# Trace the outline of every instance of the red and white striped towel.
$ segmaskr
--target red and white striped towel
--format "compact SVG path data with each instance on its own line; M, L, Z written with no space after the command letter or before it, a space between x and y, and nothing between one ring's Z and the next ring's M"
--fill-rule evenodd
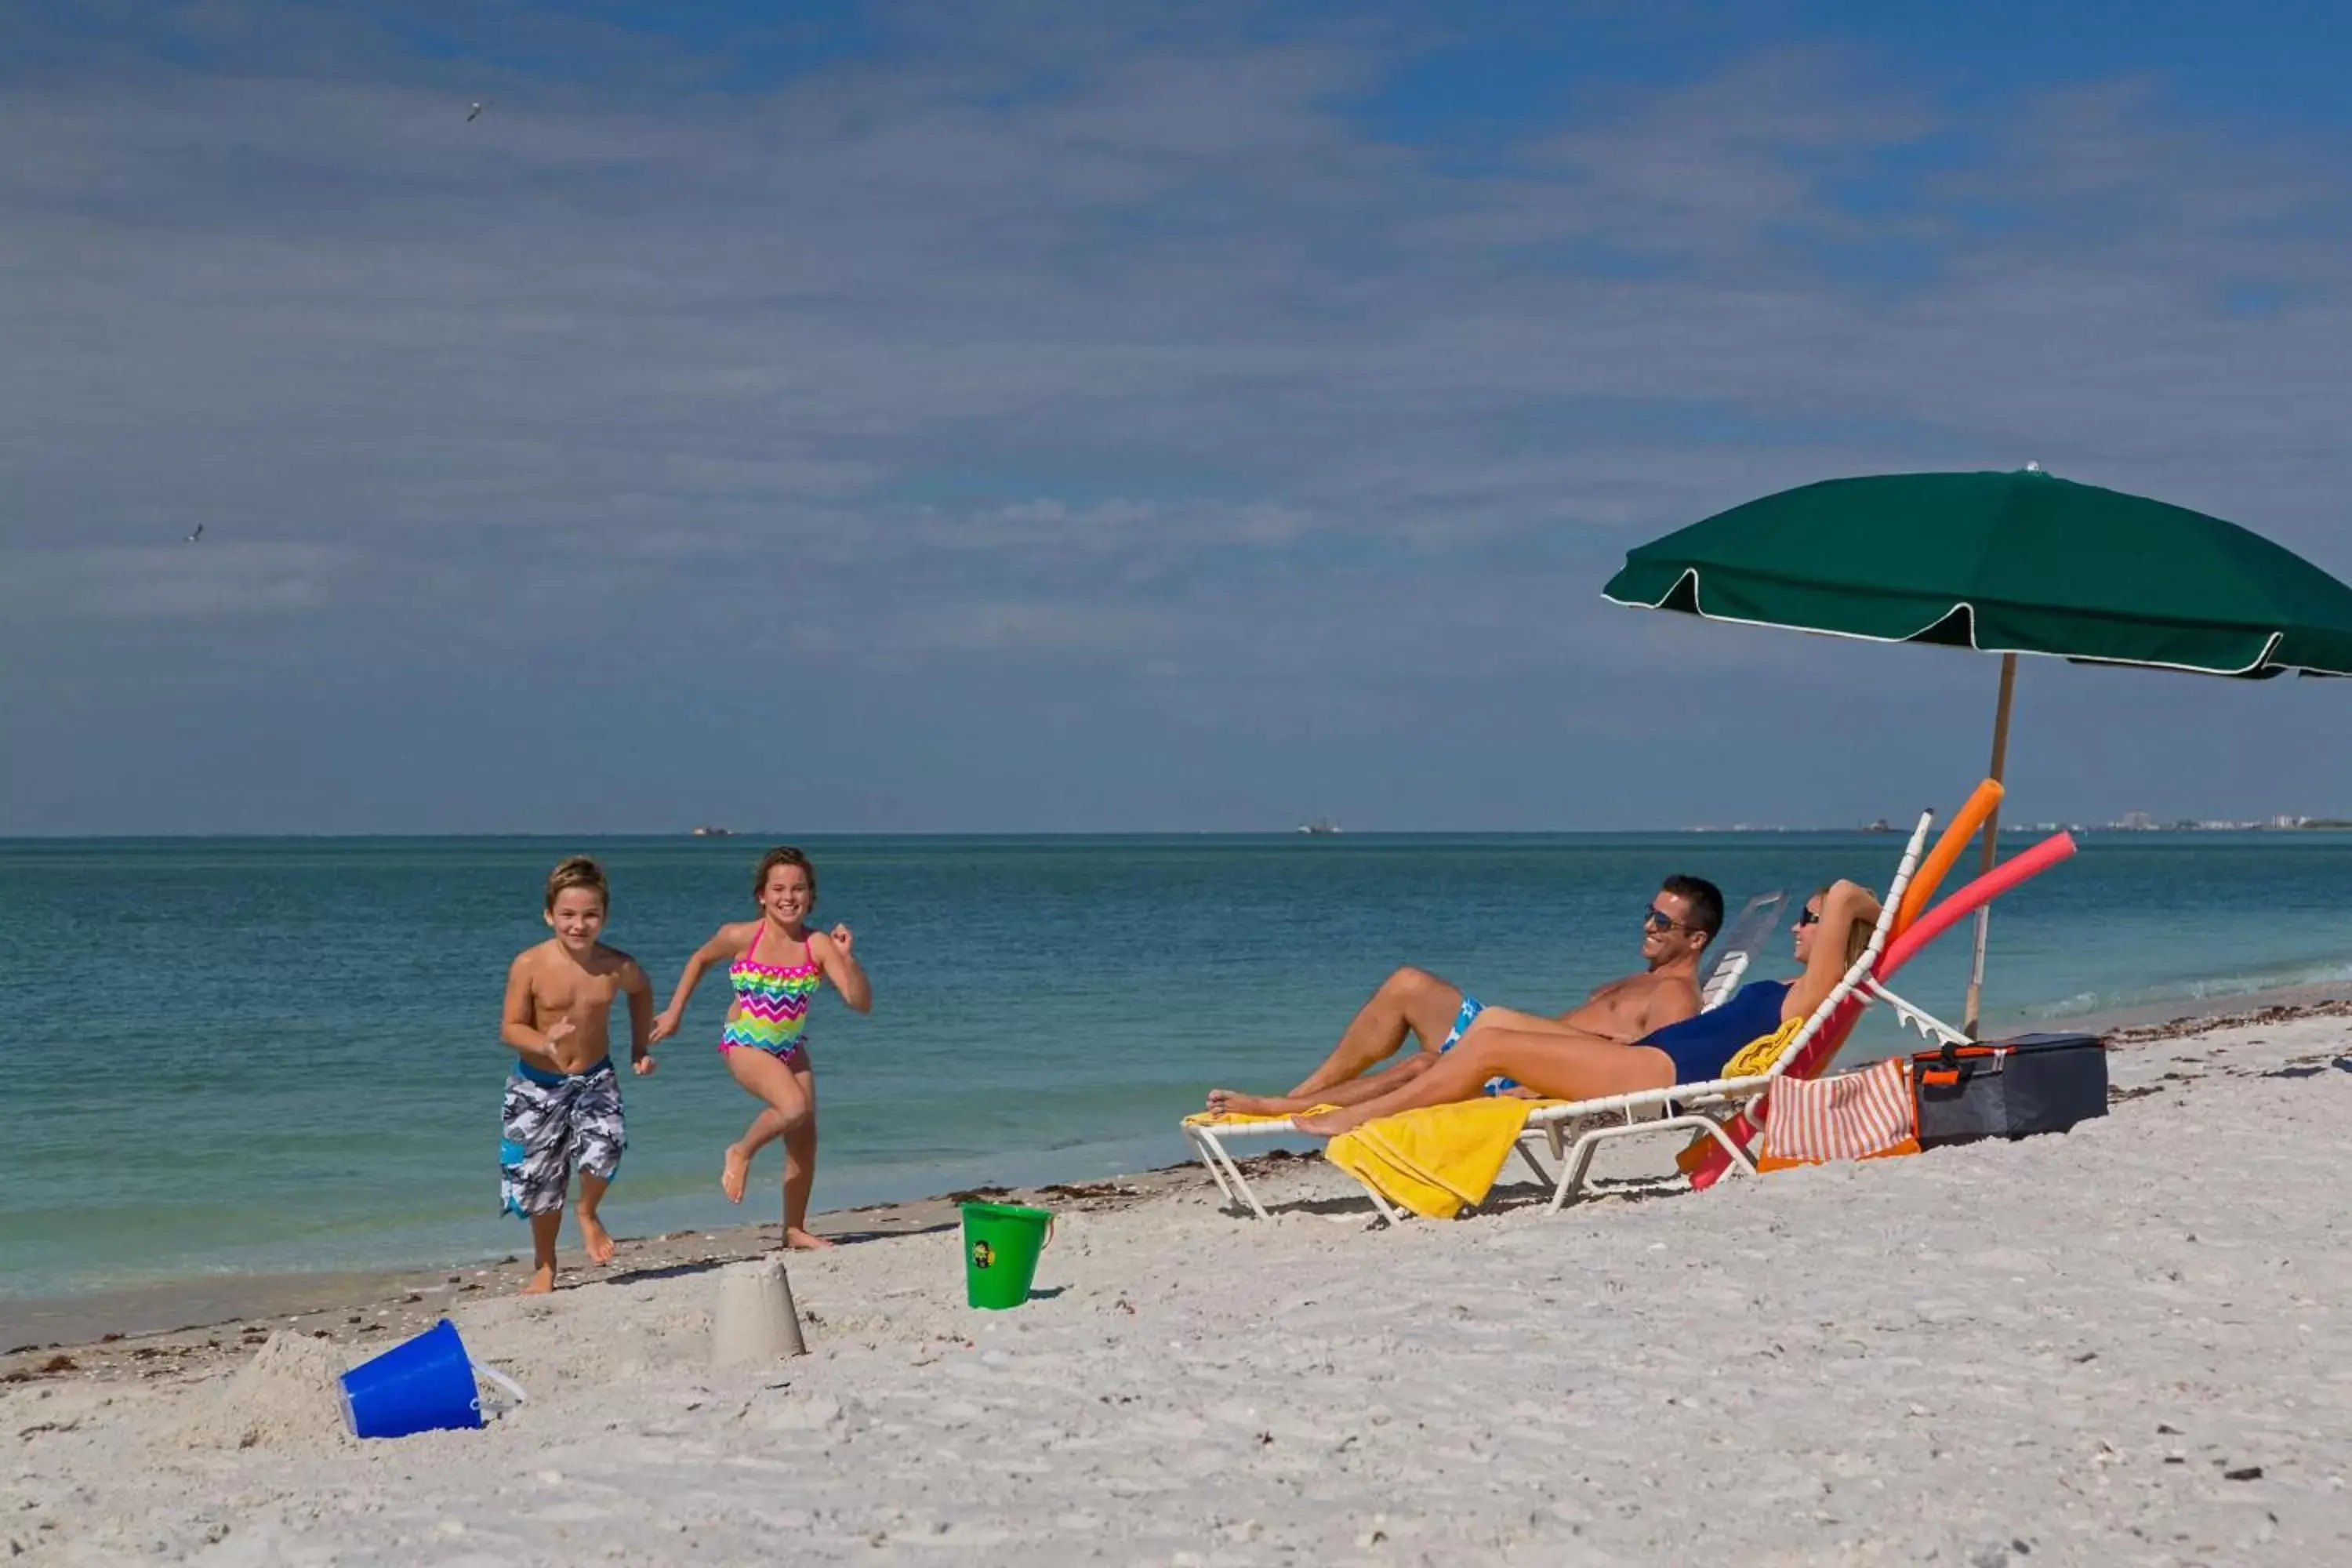
M1861 1070L1808 1080L1780 1078L1769 1095L1759 1169L1769 1169L1835 1160L1855 1160L1916 1152L1916 1121L1906 1058L1893 1058Z

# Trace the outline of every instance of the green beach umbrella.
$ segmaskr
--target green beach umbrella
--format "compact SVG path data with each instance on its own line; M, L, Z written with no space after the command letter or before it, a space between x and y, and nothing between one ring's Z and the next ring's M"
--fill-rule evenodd
M1990 773L2002 776L2017 654L2262 679L2287 670L2330 677L2352 674L2352 589L2299 556L2238 525L2180 507L2060 479L2032 465L2022 471L1885 475L1821 481L1747 502L1634 549L1602 593L1617 604L1876 641L1939 644L2003 654ZM1966 1019L1973 1031L1981 986L1985 927L1981 913ZM1984 864L1992 864L1998 819L1985 827Z

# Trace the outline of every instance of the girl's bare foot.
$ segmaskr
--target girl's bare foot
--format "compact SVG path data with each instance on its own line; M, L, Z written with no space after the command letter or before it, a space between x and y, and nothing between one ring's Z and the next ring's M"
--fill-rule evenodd
M750 1167L750 1156L731 1143L725 1153L721 1180L722 1191L731 1203L741 1203L745 1193Z
M610 1263L614 1254L614 1244L613 1238L593 1215L583 1210L578 1215L578 1222L585 1252L592 1261L599 1266Z
M554 1268L551 1266L537 1268L520 1294L533 1295L551 1293L554 1287Z
M835 1243L798 1227L788 1227L784 1234L784 1247L791 1249L802 1250L828 1249L834 1247Z

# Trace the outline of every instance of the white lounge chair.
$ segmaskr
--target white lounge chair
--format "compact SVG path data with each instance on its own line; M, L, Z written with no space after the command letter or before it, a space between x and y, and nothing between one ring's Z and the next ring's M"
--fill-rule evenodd
M1853 1014L1874 998L1886 1000L1910 1021L1919 1013L1873 979L1900 904L1917 867L1933 819L1932 811L1923 811L1904 851L1864 950L1761 1072L1733 1079L1543 1107L1530 1114L1517 1149L1541 1181L1552 1181L1528 1151L1528 1143L1540 1138L1561 1166L1547 1212L1556 1213L1581 1190L1600 1144L1615 1139L1658 1132L1704 1132L1723 1148L1737 1170L1754 1175L1757 1167L1744 1148L1723 1130L1725 1118L1756 1105L1826 1026L1851 1027L1848 1002L1859 999ZM1613 1124L1590 1129L1564 1148L1566 1124L1598 1115L1614 1117ZM1381 1194L1366 1188L1391 1224L1401 1217Z
M1531 1114L1516 1151L1540 1182L1552 1182L1529 1145L1548 1142L1555 1159L1562 1159L1566 1123L1595 1114L1619 1115L1622 1124L1588 1132L1576 1145L1575 1180L1580 1185L1593 1146L1606 1138L1704 1123L1720 1141L1724 1137L1711 1116L1675 1114L1675 1104L1711 1108L1735 1100L1742 1104L1762 1091L1818 1028L1810 1019L1808 1027L1777 1060L1771 1072L1753 1078L1541 1107ZM1226 1142L1236 1138L1307 1137L1289 1119L1244 1121L1197 1121L1188 1119L1181 1129L1230 1204L1263 1218L1268 1215ZM1705 1007L1711 1010L1734 994L1762 942L1771 935L1786 894L1774 892L1750 900L1727 931L1726 944L1702 990ZM1924 813L1885 905L1890 912L1901 898L1932 816ZM1852 992L1854 974L1851 971L1819 1012L1823 1017ZM1893 915L1884 914L1865 959L1874 962ZM1375 1203L1392 1222L1400 1217L1381 1194L1367 1187ZM1561 1186L1551 1205L1556 1211L1570 1190L1564 1168ZM1643 1112L1665 1110L1666 1120L1641 1121ZM1754 1164L1735 1149L1735 1156L1752 1173ZM1861 962L1858 972L1866 976L1869 963Z

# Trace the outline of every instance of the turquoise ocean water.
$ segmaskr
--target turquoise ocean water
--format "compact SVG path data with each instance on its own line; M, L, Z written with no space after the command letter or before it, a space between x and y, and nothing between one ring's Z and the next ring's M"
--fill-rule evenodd
M497 1214L497 1098L511 1057L496 1037L505 964L541 936L540 884L560 855L583 849L605 859L615 885L610 939L646 963L664 1000L684 958L719 921L748 917L753 840L320 839L0 842L0 1295L53 1295L215 1271L324 1268L503 1255L525 1244L521 1225ZM821 998L814 1023L823 1135L818 1207L909 1197L970 1184L1093 1177L1182 1158L1171 1124L1214 1084L1282 1089L1318 1059L1363 994L1400 961L1432 966L1487 1000L1555 1010L1635 963L1639 916L1662 874L1686 869L1718 880L1734 900L1776 886L1801 893L1841 873L1883 887L1901 841L1892 835L1673 834L1644 836L808 839L823 877L819 919L852 923L877 998L865 1019ZM2096 835L2078 857L2000 902L1994 923L1988 1025L2352 974L2352 835ZM776 1153L765 1155L741 1210L716 1194L719 1152L752 1110L713 1049L726 992L710 979L653 1079L625 1079L631 1147L607 1215L621 1234L776 1217ZM1957 1017L1968 945L1963 927L1906 973L1906 993ZM1876 1014L1851 1049L1883 1053L1899 1040Z

